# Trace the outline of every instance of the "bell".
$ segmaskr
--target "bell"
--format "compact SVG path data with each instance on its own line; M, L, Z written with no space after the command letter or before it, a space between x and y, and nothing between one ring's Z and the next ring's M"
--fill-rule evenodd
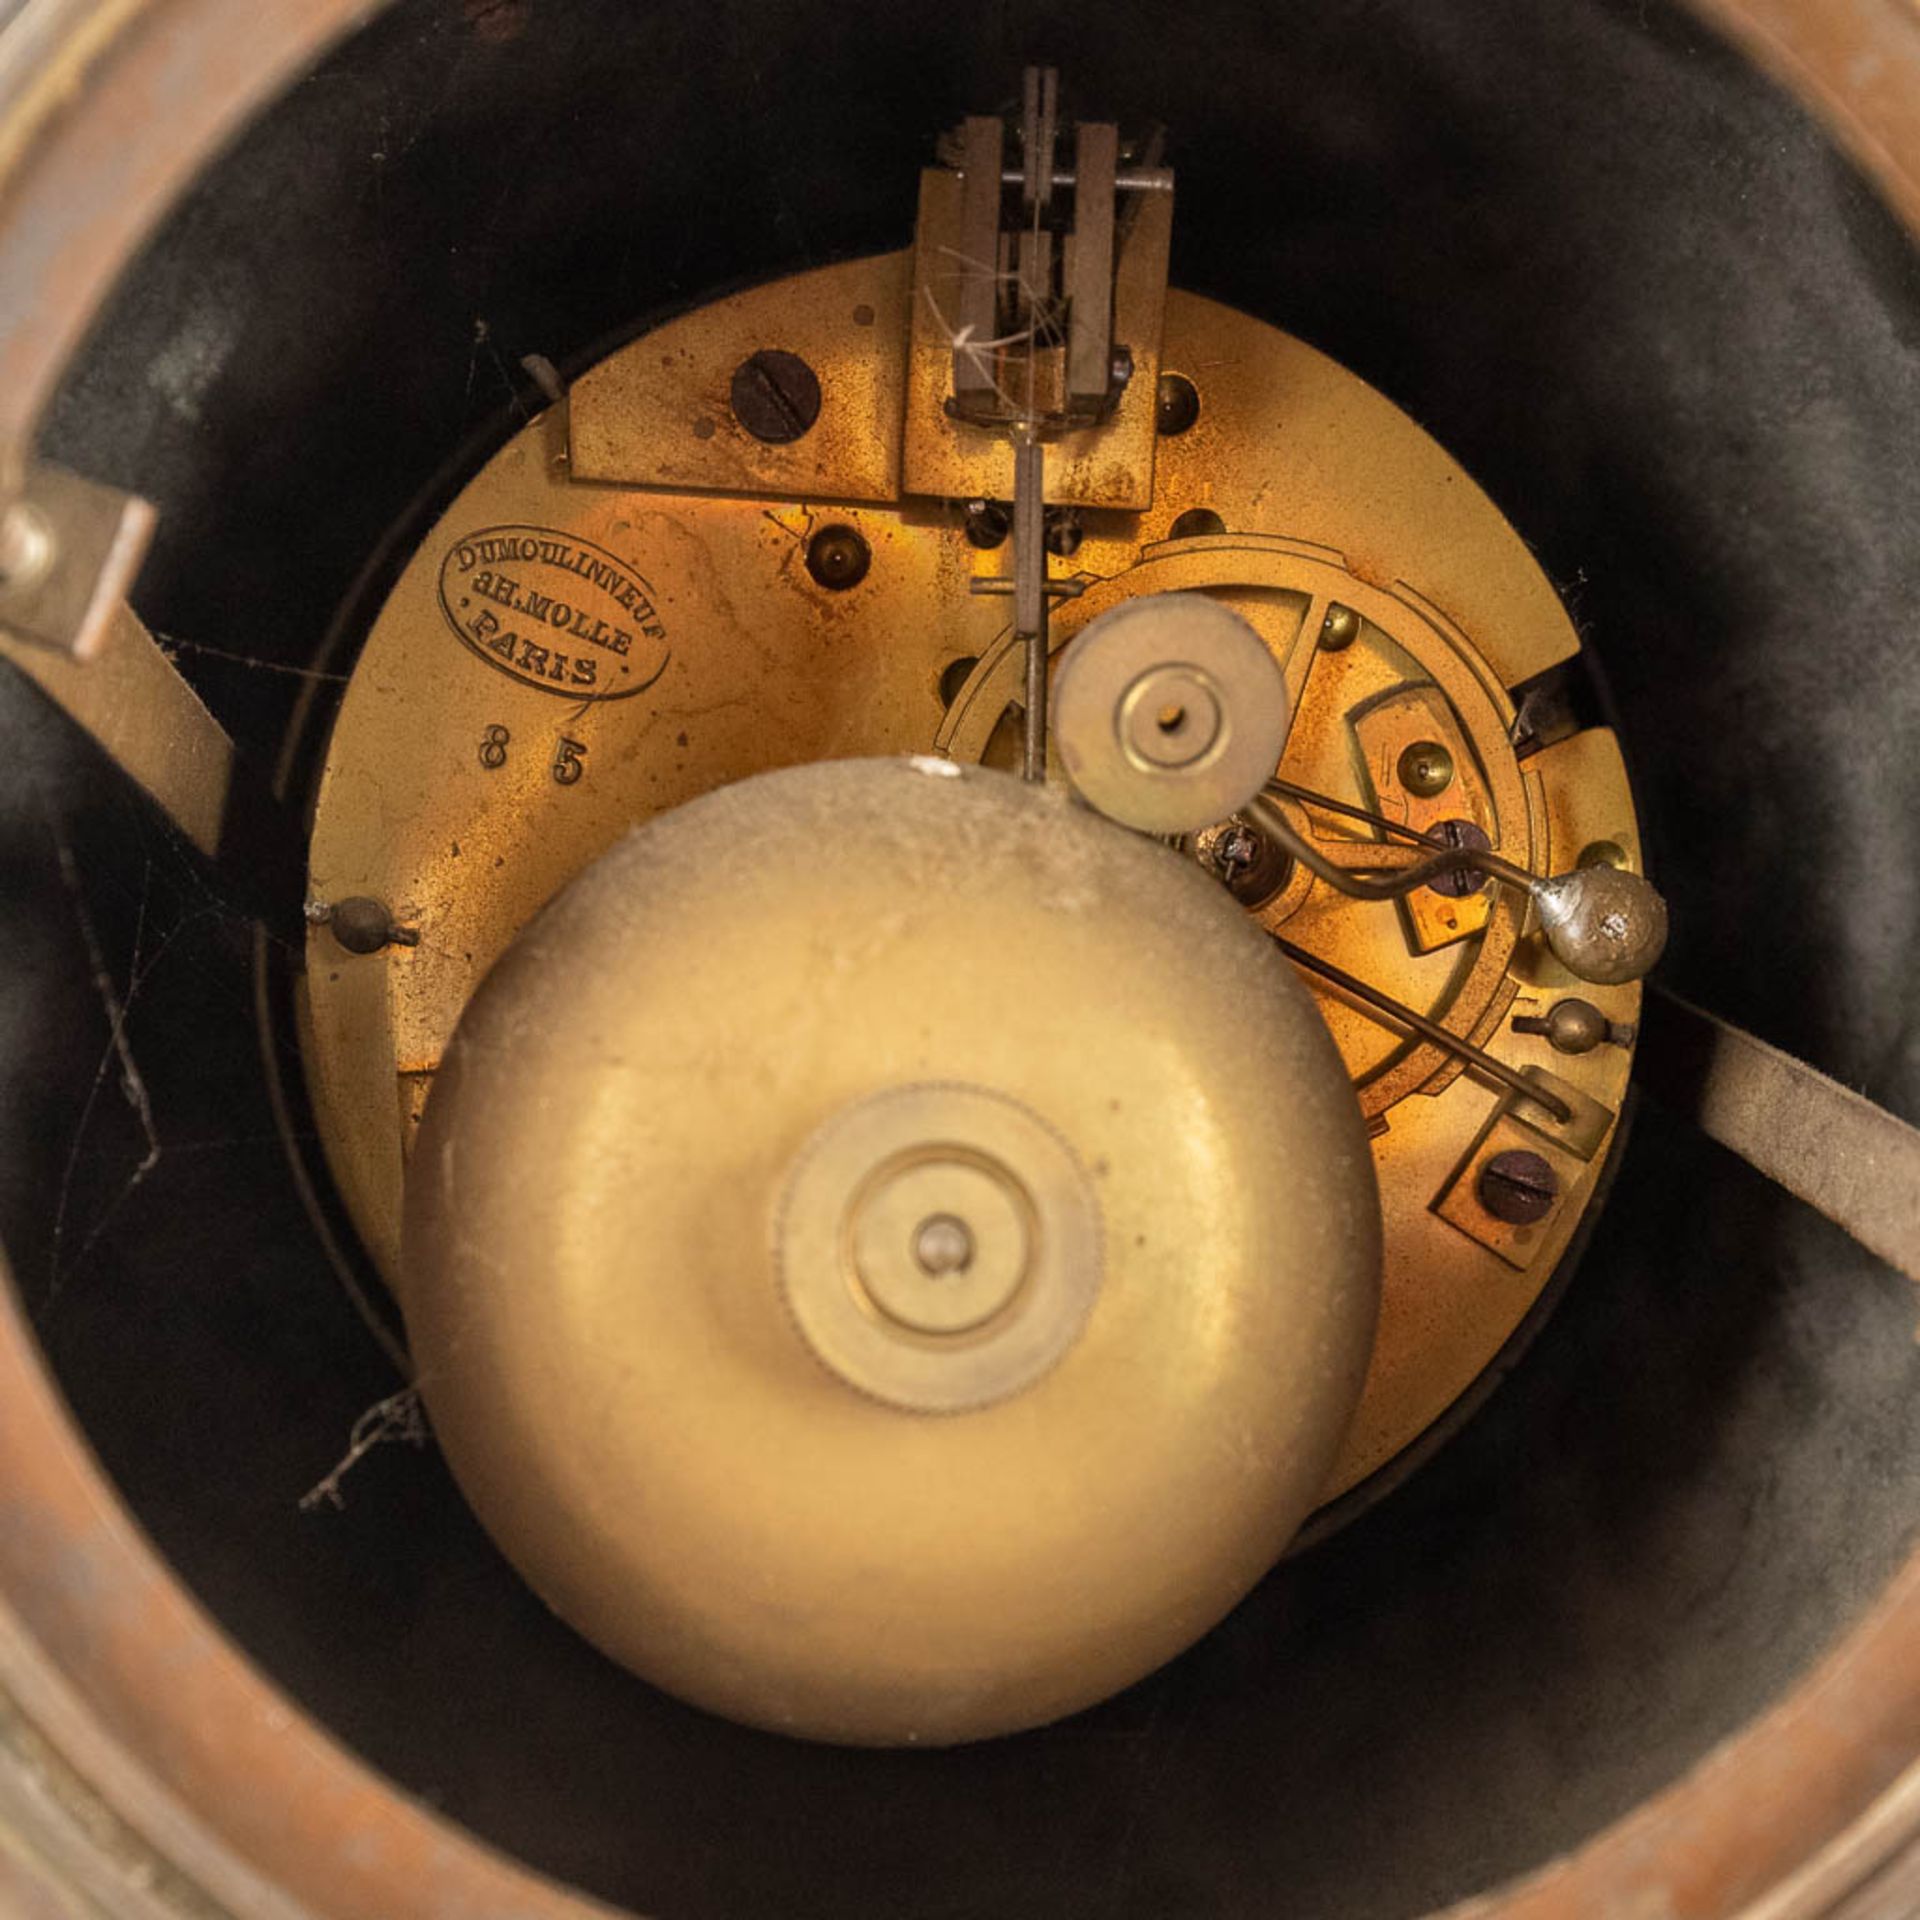
M642 826L581 875L515 942L464 1013L428 1108L408 1185L402 1304L436 1434L481 1520L555 1610L632 1671L735 1719L821 1740L877 1744L964 1742L1052 1720L1125 1687L1211 1628L1274 1562L1319 1495L1359 1399L1380 1287L1380 1212L1363 1124L1328 1029L1272 942L1192 862L1004 773L909 759L816 764L738 783Z

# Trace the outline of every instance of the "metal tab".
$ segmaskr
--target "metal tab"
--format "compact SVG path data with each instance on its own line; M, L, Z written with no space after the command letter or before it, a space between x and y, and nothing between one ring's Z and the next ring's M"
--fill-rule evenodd
M1868 1250L1910 1279L1920 1281L1920 1130L1802 1061L1664 989L1658 989L1647 999L1642 1057L1654 1095L1695 1122L1707 1135L1841 1228Z
M146 501L47 463L36 463L28 469L22 491L0 514L0 631L14 640L84 661L100 652L147 550L156 516Z
M901 476L903 493L937 498L1011 500L1015 451L1003 430L951 417L946 403L954 394L955 336L963 328L960 261L964 255L961 179L947 168L923 172L914 260ZM1047 497L1050 504L1140 512L1153 504L1157 435L1156 400L1173 210L1173 191L1168 187L1138 192L1119 225L1114 269L1112 337L1130 351L1134 370L1103 425L1064 429L1048 438ZM1068 236L1067 254L1078 252L1078 233Z
M596 365L572 385L567 405L569 473L574 480L676 492L715 491L804 500L892 503L899 495L903 363L910 256L903 250L822 268L725 299L661 326ZM736 419L729 396L736 371L755 354L770 349L801 357L815 374L820 391L819 414L807 430L785 443L759 439Z
M1110 123L1084 123L1078 128L1074 208L1074 231L1068 283L1069 319L1066 394L1070 411L1105 409L1113 383L1114 331L1115 178L1118 162L1118 129Z
M998 117L970 116L962 129L960 216L953 261L953 282L957 293L952 310L952 388L955 401L963 407L991 407L997 394L994 370L997 324L1002 188L1001 175L1004 129Z

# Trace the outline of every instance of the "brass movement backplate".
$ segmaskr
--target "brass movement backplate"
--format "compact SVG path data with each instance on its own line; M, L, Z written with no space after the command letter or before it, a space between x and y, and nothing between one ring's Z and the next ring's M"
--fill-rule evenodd
M502 448L465 488L402 573L367 639L339 714L315 802L303 1035L318 1120L340 1189L378 1266L395 1273L406 1156L443 1050L477 983L543 904L635 825L731 781L804 761L909 753L1011 764L1022 678L1001 580L989 471L978 504L911 494L912 250L808 272L684 315L612 354ZM1517 758L1511 689L1578 653L1577 634L1526 546L1456 462L1381 395L1300 341L1219 303L1170 289L1156 364L1199 399L1153 447L1150 509L1081 508L1055 562L1054 650L1103 612L1148 592L1207 593L1251 622L1282 669L1294 718L1280 772L1293 783L1425 828L1469 822L1506 858L1545 875L1597 848L1637 869L1640 844L1624 763L1611 733L1593 728ZM1589 1154L1553 1147L1553 1205L1521 1236L1487 1210L1524 1204L1476 1172L1509 1102L1451 1053L1321 982L1312 983L1371 1130L1385 1225L1384 1299L1371 1376L1327 1497L1349 1489L1417 1439L1480 1376L1538 1299L1595 1189L1627 1086L1630 1044L1567 1055L1512 1024L1577 994L1624 1036L1638 1020L1639 987L1587 987L1556 965L1511 890L1373 903L1348 900L1296 869L1251 910L1266 927L1393 995L1517 1069L1547 1069L1605 1121ZM731 382L764 349L800 361L818 388L816 420L790 441L760 439L740 420ZM1344 817L1287 801L1295 826L1356 867L1403 864L1411 855ZM382 902L394 937L371 951L349 950L329 916L347 900ZM577 990L558 963L550 991Z

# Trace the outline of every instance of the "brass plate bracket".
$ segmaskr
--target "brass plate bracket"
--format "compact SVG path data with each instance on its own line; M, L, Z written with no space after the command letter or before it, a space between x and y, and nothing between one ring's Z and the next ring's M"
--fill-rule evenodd
M915 247L907 364L902 484L906 493L947 499L1012 499L1014 448L1004 433L953 419L948 413L965 281L965 181L959 173L932 167L923 172ZM1112 338L1132 355L1132 374L1109 421L1100 428L1064 432L1048 446L1045 495L1050 504L1137 511L1151 507L1155 489L1156 408L1174 197L1170 189L1132 195L1131 219L1118 230Z
M658 328L633 348L610 355L574 382L569 395L569 467L574 480L671 491L713 491L803 500L893 503L900 493L904 337L911 253L903 250L811 271L716 302ZM736 419L729 396L734 374L753 354L770 349L802 356L819 384L819 416L805 432L786 444L759 440Z
M1517 1118L1584 1162L1592 1161L1599 1153L1617 1116L1614 1110L1565 1079L1538 1066L1524 1068L1524 1077L1555 1098L1569 1115L1564 1121L1543 1105L1514 1097L1510 1104Z
M668 323L584 373L569 390L568 470L575 481L677 492L710 491L796 500L894 504L904 495L1009 500L1013 493L1013 448L1005 433L952 418L948 413L962 286L960 268L964 180L954 172L932 167L924 172L916 247L812 271L728 298ZM1112 339L1131 354L1133 372L1105 426L1064 432L1048 446L1046 497L1051 504L1142 512L1154 503L1156 411L1173 209L1171 189L1138 193L1118 232ZM819 416L806 431L785 444L758 440L735 416L729 396L733 375L753 354L769 349L799 354L819 381Z
M1577 1216L1586 1203L1594 1162L1615 1121L1615 1112L1557 1076L1536 1067L1525 1070L1527 1078L1558 1097L1571 1111L1565 1122L1516 1094L1503 1100L1433 1204L1432 1211L1516 1269L1526 1270L1548 1249L1556 1253L1564 1242L1566 1217ZM1480 1180L1489 1162L1505 1152L1537 1154L1552 1169L1558 1187L1550 1209L1540 1220L1517 1224L1499 1218L1480 1201Z

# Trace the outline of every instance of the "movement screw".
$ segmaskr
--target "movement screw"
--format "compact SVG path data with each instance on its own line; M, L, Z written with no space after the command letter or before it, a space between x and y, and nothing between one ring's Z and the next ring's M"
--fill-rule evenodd
M1045 516L1045 544L1048 551L1059 557L1068 558L1077 552L1084 539L1084 530L1079 514L1071 508L1049 508Z
M1397 770L1400 783L1406 791L1418 797L1429 798L1437 796L1453 783L1455 775L1453 756L1442 743L1435 741L1419 741L1407 747L1399 757Z
M1200 410L1200 399L1194 383L1184 374L1169 372L1161 375L1157 384L1156 403L1156 422L1158 433L1169 438L1185 433L1197 422Z
M1182 512L1169 526L1166 537L1171 540L1216 536L1227 532L1225 520L1214 510L1204 507L1195 507Z
M1490 837L1474 822L1462 819L1452 819L1440 823L1433 831L1449 847L1481 851L1490 848ZM1467 898L1487 885L1487 876L1477 869L1464 868L1437 876L1428 883L1432 891L1453 898Z
M1551 1212L1559 1196L1559 1177L1542 1155L1524 1150L1507 1150L1494 1155L1481 1170L1477 1185L1478 1200L1489 1214L1507 1224L1519 1226L1536 1224Z
M814 533L807 546L806 565L811 576L820 586L836 591L852 588L865 578L871 563L871 551L867 542L852 526L837 522Z
M1341 650L1352 644L1359 631L1359 616L1350 608L1335 604L1327 611L1319 638L1319 644L1323 650L1336 651Z
M56 550L53 534L42 515L23 502L17 502L0 514L0 590L24 591L36 585L51 568Z
M1011 523L1010 511L1003 503L983 498L967 501L965 528L966 538L976 549L989 550L1000 547L1008 537Z
M736 420L751 436L770 444L785 444L798 440L813 427L822 405L819 381L810 366L798 356L776 348L755 352L734 371L729 397Z

